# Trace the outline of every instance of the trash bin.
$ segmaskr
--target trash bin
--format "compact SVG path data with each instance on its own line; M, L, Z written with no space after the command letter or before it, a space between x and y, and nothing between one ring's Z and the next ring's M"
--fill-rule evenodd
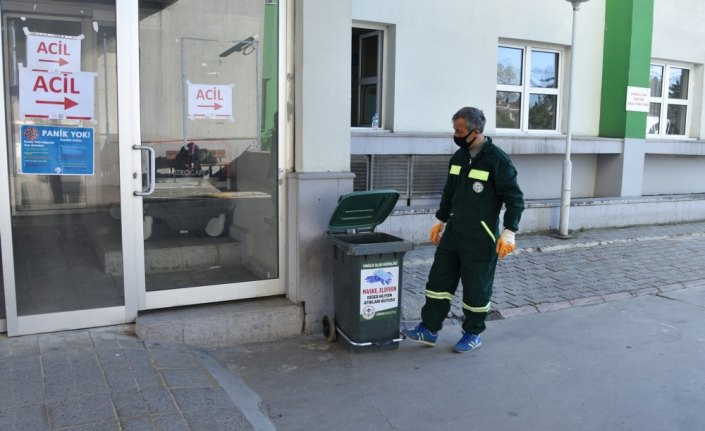
M384 221L392 211L400 195L392 189L352 193L342 196L330 220L326 242L333 245L334 261L334 316L326 315L323 319L323 333L331 341L338 339L355 352L396 349L401 338L399 330L401 307L403 258L405 253L413 248L413 243L386 233L374 232L375 227Z

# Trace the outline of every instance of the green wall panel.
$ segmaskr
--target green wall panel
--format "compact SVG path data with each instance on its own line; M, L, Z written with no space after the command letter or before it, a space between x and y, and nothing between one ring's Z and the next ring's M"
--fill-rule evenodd
M611 137L624 137L641 139L645 138L646 113L626 111L626 95L628 86L649 87L649 70L651 59L651 46L653 19L654 0L606 0L605 33L604 42L600 126L600 136Z

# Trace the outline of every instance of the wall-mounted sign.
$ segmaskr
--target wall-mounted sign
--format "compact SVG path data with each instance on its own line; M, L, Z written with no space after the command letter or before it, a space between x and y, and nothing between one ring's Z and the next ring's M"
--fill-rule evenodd
M21 129L21 173L33 175L94 175L94 128L23 125Z
M232 102L233 84L225 85L194 84L188 81L188 115L190 119L225 119L233 121Z
M84 72L70 73L61 73L33 71L28 68L19 67L20 87L19 101L21 118L58 119L93 120L94 116L94 97L95 73Z
M28 32L26 36L27 38L27 66L29 69L49 72L80 72L81 68L81 41L84 36L70 36L35 33Z
M650 92L650 88L627 86L626 111L645 112L649 113L650 100L649 102Z

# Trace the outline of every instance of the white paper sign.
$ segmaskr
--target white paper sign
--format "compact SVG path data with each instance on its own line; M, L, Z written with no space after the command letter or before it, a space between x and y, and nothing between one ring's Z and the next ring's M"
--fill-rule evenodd
M27 67L32 70L52 72L79 72L81 65L81 42L82 36L73 37L69 36L34 33L27 33Z
M628 86L627 88L626 111L645 112L649 113L650 100L649 102L650 94L650 88L636 87Z
M94 97L95 73L84 72L72 73L58 73L33 71L28 68L19 67L20 86L19 103L21 118L63 119L88 120L94 120Z
M233 121L232 105L233 95L233 84L225 85L195 84L188 82L188 114L190 119L226 119Z

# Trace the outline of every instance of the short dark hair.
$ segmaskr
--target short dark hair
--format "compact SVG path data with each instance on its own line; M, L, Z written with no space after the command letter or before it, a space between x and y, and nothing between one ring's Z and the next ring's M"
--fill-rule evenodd
M483 133L486 122L484 114L480 109L473 107L463 107L456 112L452 117L452 121L459 119L465 120L469 132L476 129L481 133Z

